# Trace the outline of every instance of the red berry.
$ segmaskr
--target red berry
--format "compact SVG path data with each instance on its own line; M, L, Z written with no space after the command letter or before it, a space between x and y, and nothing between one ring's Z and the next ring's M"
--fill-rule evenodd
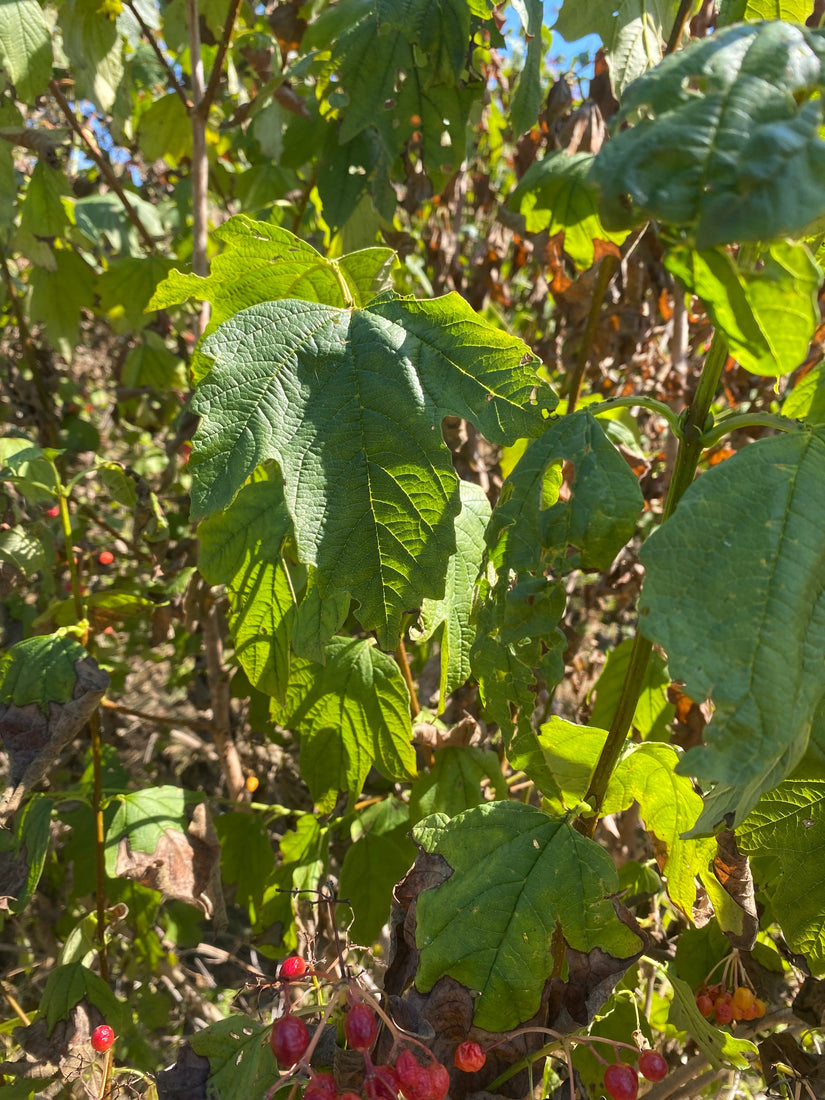
M658 1051L652 1050L644 1050L640 1056L638 1066L639 1071L648 1081L657 1082L662 1080L667 1076L668 1070L668 1064L666 1060Z
M468 1040L459 1045L455 1052L454 1061L457 1068L465 1072L477 1072L483 1067L486 1061L486 1055L478 1043Z
M448 1072L441 1062L433 1062L427 1068L427 1072L430 1079L430 1094L431 1100L442 1100L446 1097L450 1087L450 1080Z
M363 1087L363 1093L367 1100L397 1100L397 1095L399 1091L399 1083L393 1067L381 1065L373 1067L366 1077Z
M98 560L101 565L106 566L111 565L115 559L114 554L110 551L106 550L99 553Z
M412 1052L405 1049L398 1056L395 1063L395 1071L400 1090L408 1100L430 1100L430 1094L433 1083L427 1070L419 1064Z
M714 1006L714 1011L717 1023L721 1025L726 1025L731 1023L734 1017L733 1002L732 997L730 993L723 993L717 1000Z
M377 1034L377 1022L373 1012L365 1003L357 1003L351 1007L347 1015L344 1026L346 1040L350 1048L362 1052L370 1049L375 1041Z
M295 955L287 958L281 964L279 973L281 978L288 980L298 978L304 975L308 968L306 961L300 956Z
M320 1073L313 1072L310 1076L310 1080L307 1091L304 1094L305 1099L310 1090L316 1091L320 1094L327 1096L330 1100L334 1100L337 1096L337 1085L334 1076L330 1073L318 1072Z
M305 1052L309 1043L309 1034L307 1026L301 1018L289 1015L278 1018L273 1025L270 1042L273 1053L280 1064L285 1067L291 1067L299 1061Z
M696 1003L701 1015L708 1020L713 1013L714 1005L713 999L706 993L699 993L696 998Z
M59 505L55 505L46 510L48 511L45 513L52 518L56 518L60 513Z
M610 1064L605 1071L604 1080L605 1090L613 1100L636 1100L638 1093L638 1077L635 1069L623 1062Z
M113 1029L108 1024L102 1024L95 1028L91 1037L91 1044L94 1050L99 1053L107 1051L113 1046L115 1039L115 1035Z
M361 1100L360 1095L352 1092L346 1092L341 1095L340 1100Z

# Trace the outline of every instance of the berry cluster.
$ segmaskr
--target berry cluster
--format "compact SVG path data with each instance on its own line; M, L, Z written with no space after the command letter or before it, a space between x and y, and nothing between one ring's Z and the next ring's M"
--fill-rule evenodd
M749 1021L762 1018L766 1011L766 1003L756 996L748 986L740 985L732 991L727 989L721 984L710 985L704 984L695 994L696 1004L702 1016L707 1019L714 1017L717 1024L726 1025L739 1020Z
M624 1062L616 1062L607 1066L604 1076L604 1085L606 1093L614 1100L636 1100L638 1093L638 1074L652 1082L663 1081L668 1072L668 1063L658 1051L648 1049L639 1053L638 1070Z
M400 1095L409 1100L446 1100L450 1082L447 1070L425 1047L406 1037L402 1046L400 1037L391 1022L367 995L354 981L346 982L347 1010L343 1022L343 1033L348 1048L362 1054L364 1061L364 1077L360 1094L347 1091L340 1094L333 1074L313 1070L310 1065L314 1044L306 1022L292 1011L293 1006L286 992L317 976L300 956L290 956L280 965L279 978L285 990L285 1012L273 1024L270 1038L271 1048L279 1064L290 1078L300 1068L308 1070L309 1078L302 1100L399 1100ZM378 1035L377 1010L395 1037L387 1064L375 1065L370 1054ZM421 1048L426 1060L421 1062L410 1046L411 1041ZM327 1019L336 1002L334 997L323 1016Z

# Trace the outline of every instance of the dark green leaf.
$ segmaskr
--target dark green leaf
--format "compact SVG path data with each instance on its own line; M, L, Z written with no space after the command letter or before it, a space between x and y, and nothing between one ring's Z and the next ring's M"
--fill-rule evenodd
M40 1011L45 1017L49 1035L57 1022L68 1018L70 1011L85 997L100 1010L104 1017L116 1027L122 1024L124 1015L122 1007L105 981L78 962L56 966L50 973L41 997Z
M675 714L675 707L668 702L667 691L671 681L666 662L659 653L654 651L646 667L639 697L633 717L632 728L638 731L643 740L660 741L669 740L669 725ZM626 639L609 652L601 673L594 687L596 698L590 717L591 724L605 730L609 729L618 705L633 646L633 639Z
M686 693L696 701L711 697L716 709L705 733L706 745L691 749L679 764L678 772L720 785L710 798L696 829L708 829L729 812L740 822L762 794L784 780L806 751L812 718L825 688L820 672L825 654L825 547L821 535L825 506L825 441L815 432L802 431L757 441L701 476L688 490L673 515L649 539L641 553L647 572L641 603L644 633L666 649L672 676L686 682Z
M195 1053L209 1059L211 1071L209 1082L210 1094L221 1100L230 1100L235 1097L263 1096L278 1077L278 1067L269 1043L270 1025L264 1025L246 1016L236 1015L209 1025L190 1036L189 1042Z
M568 822L548 817L543 811L518 803L502 801L476 807L451 820L437 813L414 828L413 837L427 852L440 854L454 871L444 884L419 894L416 912L416 941L422 953L415 985L426 993L444 973L479 993L474 1016L475 1025L490 1031L510 1030L537 1012L542 989L553 968L551 941L558 920L569 946L586 953L595 947L622 959L641 951L641 940L618 919L608 896L618 888L615 867L609 855L594 842L582 836Z
M669 56L653 71L642 76L625 93L614 136L597 154L592 173L605 199L605 222L618 228L653 218L690 230L699 250L735 241L769 240L799 232L825 211L825 193L820 185L825 167L825 143L818 134L823 123L822 87L825 44L822 33L781 21L730 27ZM631 129L622 129L622 123L639 118Z
M413 786L410 795L410 813L416 821L429 814L440 813L453 817L485 801L482 784L490 786L497 799L507 799L507 788L502 773L500 760L494 752L470 746L446 746L435 751L433 764L430 770L421 774Z
M526 54L522 70L519 75L511 102L510 119L514 134L520 135L535 125L537 120L542 101L541 69L544 47L542 38L543 16L543 0L522 0L520 6L527 10L528 22L524 28L527 38Z
M31 281L32 291L30 305L32 318L45 324L46 332L56 351L70 362L77 348L81 309L92 307L95 284L95 273L82 257L73 251L62 249L55 252L56 267L54 271L38 267L32 270Z
M471 418L491 440L501 441L538 431L542 412L556 397L538 382L524 345L481 321L456 294L430 302L388 300L354 312L307 302L286 300L250 307L223 324L202 346L216 364L198 387L191 408L202 417L190 463L194 516L227 506L258 464L275 458L284 476L284 491L301 561L316 566L321 596L346 590L359 601L361 625L377 631L381 644L390 649L398 640L402 614L426 597L443 595L443 573L455 545L454 518L459 509L458 483L438 428L444 414Z
M50 702L64 703L71 699L77 682L75 663L89 655L77 639L75 630L66 627L50 635L35 636L14 644L0 658L0 701L21 707L36 702L45 712Z

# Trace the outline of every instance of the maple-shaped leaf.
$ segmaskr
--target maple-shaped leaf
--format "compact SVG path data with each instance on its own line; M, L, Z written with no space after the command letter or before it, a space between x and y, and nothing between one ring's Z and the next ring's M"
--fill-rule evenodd
M242 1096L248 1097L263 1096L278 1077L278 1066L270 1047L269 1038L271 1026L242 1015L233 1015L202 1028L190 1037L190 1044L196 1055L208 1058L211 1072L208 1081L208 1094L221 1100Z
M762 795L789 775L807 748L812 719L825 690L821 673L825 652L825 545L820 534L825 517L825 438L817 431L803 430L758 441L702 475L686 492L673 515L648 539L640 555L647 571L641 602L643 632L666 650L672 676L686 683L685 691L693 700L712 699L716 710L705 732L705 744L690 750L679 763L677 771L717 785L708 796L696 831L708 831L730 812L739 823Z
M408 690L396 662L365 639L333 638L325 648L325 662L322 666L299 658L293 659L286 703L273 705L278 722L300 734L301 742L301 772L318 804L330 810L340 790L357 796L372 765L390 780L408 780L415 776L415 757L411 742L411 726Z
M490 1031L508 1030L533 1016L539 1008L542 990L553 969L552 938L557 921L570 948L585 953L596 948L619 959L631 958L643 948L640 938L618 918L610 898L619 886L614 862L599 845L577 832L567 820L550 817L540 809L513 802L494 802L471 809L451 820L437 813L418 824L412 836L427 852L441 855L453 872L441 886L423 892L418 899L416 940L421 953L416 986L426 993L442 975L449 975L479 994L475 1008L474 1025Z
M656 68L639 77L622 97L622 108L613 121L614 135L596 154L592 175L603 194L602 218L615 229L654 218L687 229L699 250L736 241L767 241L798 233L825 212L825 195L821 183L825 162L822 91L825 86L825 37L820 31L778 20L727 27L667 56ZM581 7L576 0L566 0L565 9ZM630 129L622 124L637 119Z
M226 507L258 465L271 459L279 463L300 561L316 567L319 592L325 599L344 589L359 602L361 625L376 632L383 648L395 647L403 614L426 597L442 597L446 565L455 548L454 522L460 506L458 481L439 429L444 415L468 418L493 442L505 442L542 431L544 411L555 406L555 394L535 376L537 362L523 343L481 320L457 294L431 301L381 298L362 310L351 310L291 299L260 304L233 316L204 341L203 351L215 364L197 388L190 407L201 417L189 466L192 474L192 510L195 518Z
M681 835L693 827L702 809L702 799L694 790L689 778L674 773L679 756L672 746L660 743L650 742L637 747L620 761L610 779L602 811L606 814L624 811L636 801L647 831L654 837L654 850L660 869L665 876L668 896L690 920L696 895L695 879L713 857L717 848L713 839L685 840Z

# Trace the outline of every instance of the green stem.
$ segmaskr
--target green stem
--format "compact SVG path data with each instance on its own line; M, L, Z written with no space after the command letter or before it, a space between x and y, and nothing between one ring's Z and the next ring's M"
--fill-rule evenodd
M107 982L109 976L105 920L106 901L105 888L105 832L103 812L101 748L101 740L99 711L95 710L90 717L91 746L93 769L92 809L94 818L95 840L95 882L97 921L97 943L100 977Z
M577 818L575 826L579 832L592 837L602 808L609 781L623 751L642 689L653 644L637 629L619 701L608 735L583 800L591 807L588 816ZM705 442L704 430L727 358L727 345L717 330L714 337L704 365L695 396L684 417L676 460L663 512L663 521L671 516L682 496L693 480Z
M656 399L646 396L632 396L614 398L588 406L589 411L596 417L613 409L625 407L641 407L662 416L667 422L673 433L678 439L681 435L682 427L679 416L665 403Z
M800 422L778 414L766 412L752 412L750 413L734 413L721 418L703 437L703 448L708 449L714 447L726 436L734 431L746 429L753 427L765 427L784 432L792 432L800 430L801 426Z

